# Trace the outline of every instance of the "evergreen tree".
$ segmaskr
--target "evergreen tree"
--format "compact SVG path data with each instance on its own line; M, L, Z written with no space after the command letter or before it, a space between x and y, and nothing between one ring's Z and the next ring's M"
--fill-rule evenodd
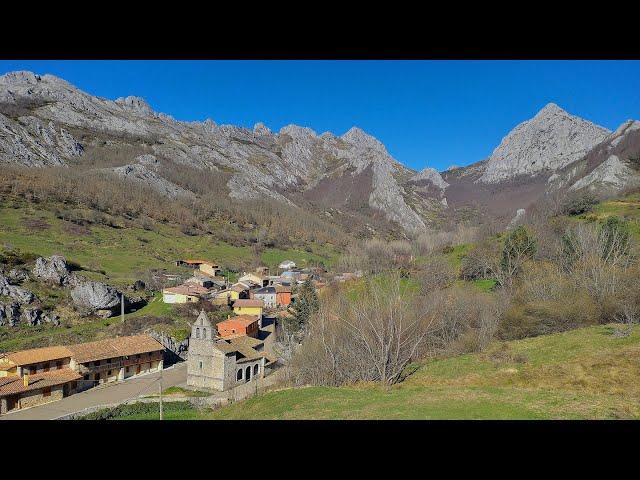
M285 327L292 333L297 333L303 330L308 323L311 316L319 310L319 299L310 278L307 278L303 284L296 288L297 292L296 301L292 304L291 311L293 316L285 322Z

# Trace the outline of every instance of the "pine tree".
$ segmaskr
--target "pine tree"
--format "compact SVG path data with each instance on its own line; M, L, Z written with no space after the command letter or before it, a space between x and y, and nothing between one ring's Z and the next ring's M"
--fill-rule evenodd
M297 288L297 295L295 303L292 304L291 310L293 315L286 323L286 328L292 333L298 333L304 329L308 323L311 316L319 310L319 300L310 278L307 278L303 284Z

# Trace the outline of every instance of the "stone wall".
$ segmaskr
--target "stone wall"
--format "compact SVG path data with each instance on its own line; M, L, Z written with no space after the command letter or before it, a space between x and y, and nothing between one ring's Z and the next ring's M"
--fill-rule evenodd
M42 404L60 400L63 398L63 386L61 385L51 387L51 395L46 397L43 396L43 391L42 389L24 393L20 398L18 402L19 409L22 409Z

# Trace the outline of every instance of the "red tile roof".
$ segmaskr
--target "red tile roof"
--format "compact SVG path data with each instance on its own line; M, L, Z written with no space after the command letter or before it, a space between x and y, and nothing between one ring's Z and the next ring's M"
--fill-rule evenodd
M62 369L33 375L29 375L29 384L25 386L23 377L13 376L0 378L0 396L10 395L62 384L83 378L76 372L69 369Z
M204 294L209 292L208 289L197 284L191 284L187 285L183 284L175 287L171 287L163 289L163 293L169 293L185 295L191 295L195 296Z
M142 335L119 337L68 346L74 359L80 363L84 363L92 361L127 356L164 350L164 346L149 335L144 334Z
M26 365L71 357L71 353L65 346L55 346L53 347L47 347L11 352L6 354L5 358L12 362L18 366Z
M264 307L264 303L262 300L256 299L238 299L233 304L234 308L237 307Z

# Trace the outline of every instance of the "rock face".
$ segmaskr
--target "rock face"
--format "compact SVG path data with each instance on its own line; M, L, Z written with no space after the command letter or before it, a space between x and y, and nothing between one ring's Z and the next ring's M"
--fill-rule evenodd
M74 276L71 272L65 258L59 255L54 255L49 258L39 257L36 261L32 272L35 278L47 281L56 285L63 286L72 284L74 281Z
M11 285L6 277L0 275L0 295L7 296L11 298L20 304L25 304L32 303L36 299L35 295L31 292L19 286Z
M485 183L495 183L523 175L534 175L541 172L557 170L578 160L588 153L593 147L603 141L610 134L609 130L570 114L551 102L543 108L535 117L520 124L506 136L488 159L484 173L478 181Z
M16 326L20 321L20 306L16 301L11 303L0 303L0 326L8 325L11 326Z
M120 302L120 292L113 287L100 282L89 281L78 284L71 292L71 296L74 303L78 308L90 311L107 310L113 310Z
M74 167L88 152L110 147L133 152L118 166L102 165L101 172L129 181L147 185L171 199L193 196L202 192L191 192L162 176L166 166L177 172L182 168L211 173L224 179L226 187L209 193L244 200L272 199L299 208L307 215L309 206L329 221L346 223L358 218L368 231L375 231L370 224L384 222L410 233L423 231L437 223L433 218L470 206L510 220L518 208L526 208L545 192L569 187L591 173L600 164L610 161L583 183L595 188L600 184L612 189L619 188L631 168L629 140L640 127L638 122L628 121L614 133L568 113L554 104L548 104L535 117L522 123L508 133L489 158L473 165L439 173L432 169L415 172L396 161L379 140L355 126L341 136L328 132L318 134L309 128L290 124L275 133L260 122L251 129L218 124L209 119L203 122L182 122L155 111L141 97L124 97L114 101L89 95L60 78L28 72L13 72L0 77L0 164L9 163L31 167L54 166ZM597 147L607 141L609 150L600 153L597 160L580 163ZM614 155L621 161L609 160Z
M203 122L179 122L167 115L157 113L140 97L126 97L112 101L88 95L61 79L50 75L37 75L30 72L14 72L0 77L0 143L0 163L17 163L28 166L71 165L72 161L80 161L85 149L69 132L82 132L83 143L94 145L110 144L149 145L153 152L134 159L127 165L110 169L111 173L130 180L144 183L169 197L192 194L163 178L155 167L162 161L208 171L224 171L228 176L228 192L218 192L239 199L271 198L295 206L293 198L303 196L319 184L359 182L358 189L373 215L380 211L386 219L410 231L425 229L424 217L417 213L421 209L407 203L404 181L414 173L401 165L389 155L382 143L355 126L340 138L328 132L318 136L312 129L290 125L275 133L259 122L252 130L228 125L218 125L210 120ZM427 202L423 209L431 208Z
M115 174L130 181L137 182L150 187L162 194L173 199L179 196L194 197L193 193L182 188L168 181L162 177L155 171L151 168L147 166L149 161L149 156L143 156L143 160L144 164L132 164L114 168L109 171Z

